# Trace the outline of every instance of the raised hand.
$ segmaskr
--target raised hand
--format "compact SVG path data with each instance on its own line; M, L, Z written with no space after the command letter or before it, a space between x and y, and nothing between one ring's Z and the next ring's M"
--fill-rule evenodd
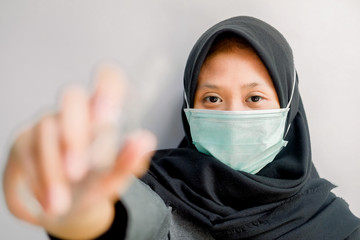
M128 185L133 175L140 175L146 171L151 154L156 144L155 137L148 131L138 131L128 136L119 136L125 138L119 147L118 119L126 117L126 112L121 112L121 107L125 101L126 83L124 75L115 67L107 65L102 67L98 73L94 92L90 96L85 90L78 87L69 88L63 93L59 111L55 114L44 116L34 125L19 134L10 152L4 178L4 186L6 201L11 212L19 218L28 222L43 226L46 230L55 235L63 238L80 239L93 238L105 231L112 221L114 214L113 204Z

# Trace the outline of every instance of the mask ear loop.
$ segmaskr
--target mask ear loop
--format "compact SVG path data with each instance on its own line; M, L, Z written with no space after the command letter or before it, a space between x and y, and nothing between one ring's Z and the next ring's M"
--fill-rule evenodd
M295 89L296 81L296 69L294 66L294 77L291 95L289 102L286 107L286 108L290 108L290 107L293 97ZM284 137L285 138L291 126L291 124L290 122L288 126L285 134Z
M183 94L184 92L184 97L186 104L188 110L190 107L188 102L187 97L185 90L184 90Z

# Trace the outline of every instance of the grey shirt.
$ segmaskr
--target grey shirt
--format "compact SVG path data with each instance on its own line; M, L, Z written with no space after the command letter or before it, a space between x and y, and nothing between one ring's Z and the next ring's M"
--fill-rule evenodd
M199 227L188 221L172 210L171 206L166 206L162 199L148 186L139 180L134 178L132 185L122 198L123 203L128 212L128 225L125 240L140 240L144 239L148 240L183 239L209 240L213 239L210 234Z

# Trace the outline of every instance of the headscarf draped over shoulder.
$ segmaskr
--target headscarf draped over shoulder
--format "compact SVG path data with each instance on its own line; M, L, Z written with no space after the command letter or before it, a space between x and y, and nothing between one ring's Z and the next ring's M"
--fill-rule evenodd
M185 68L184 79L184 90L191 108L193 106L197 80L201 67L214 40L223 33L232 33L246 40L256 52L266 67L274 83L281 107L287 107L295 83L294 93L287 121L290 128L286 138L288 145L277 155L275 159L255 175L232 169L210 156L205 155L197 151L192 144L189 127L183 111L182 115L185 137L178 148L156 151L148 173L141 179L161 196L167 205L171 206L179 214L212 234L215 239L343 239L360 227L359 219L350 212L347 203L330 192L334 186L329 182L319 177L312 161L308 127L305 113L298 88L298 79L295 69L292 51L286 40L275 28L260 20L252 17L240 16L225 20L213 26L201 36L192 49ZM183 108L187 107L184 101Z

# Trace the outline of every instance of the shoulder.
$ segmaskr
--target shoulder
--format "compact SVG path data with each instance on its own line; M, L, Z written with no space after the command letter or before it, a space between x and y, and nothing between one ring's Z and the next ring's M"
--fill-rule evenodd
M170 223L170 212L161 198L147 185L136 178L134 178L131 185L125 194L121 199L128 213L128 226L126 236L127 240L137 239L165 239L169 231ZM148 237L152 235L152 238Z
M358 228L353 232L352 232L350 236L349 236L344 240L356 240L360 239L360 227Z

